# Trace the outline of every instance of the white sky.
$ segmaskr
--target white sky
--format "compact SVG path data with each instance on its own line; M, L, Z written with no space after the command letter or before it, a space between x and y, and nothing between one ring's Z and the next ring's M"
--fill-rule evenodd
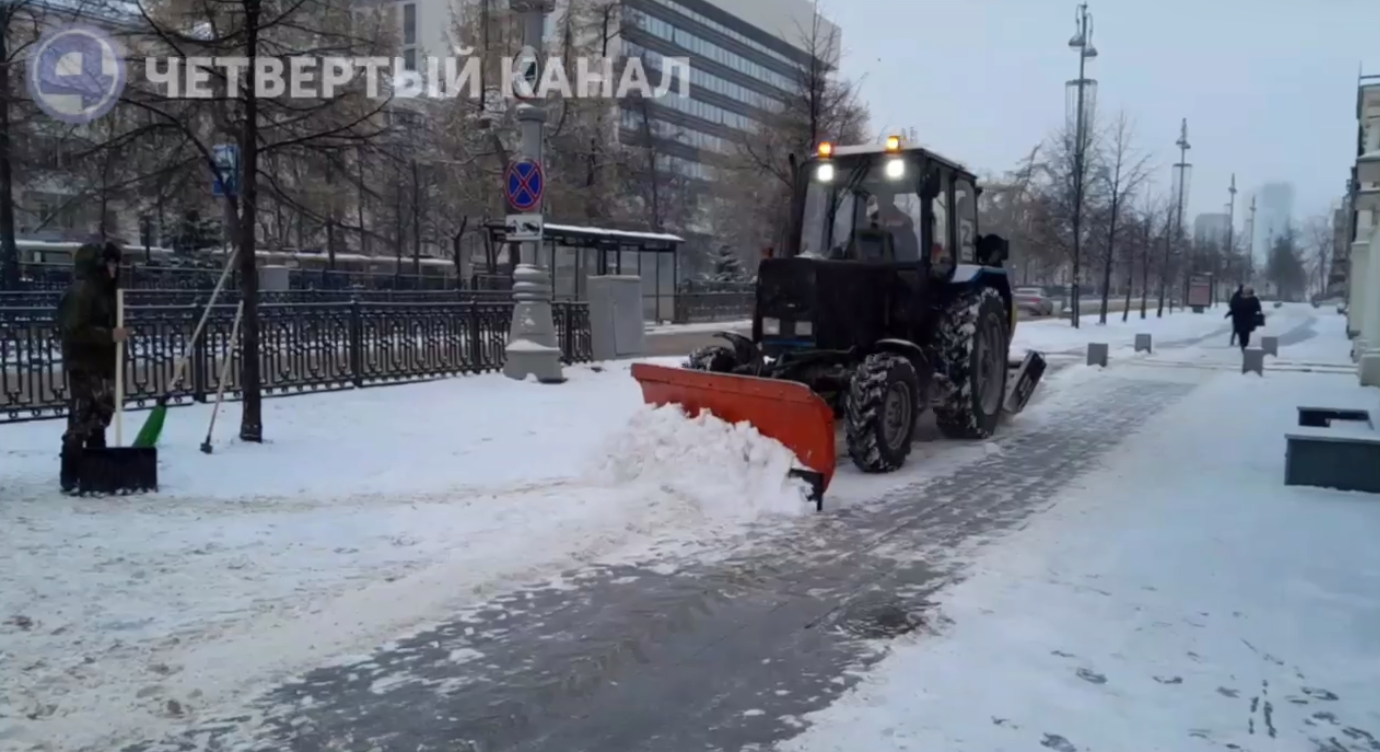
M1167 192L1180 120L1188 117L1193 169L1187 215L1224 210L1231 173L1238 177L1237 222L1241 222L1252 191L1268 181L1290 181L1296 189L1295 212L1299 220L1322 211L1342 196L1356 149L1356 77L1363 62L1367 73L1380 75L1380 0L1092 0L1093 42L1099 53L1086 74L1099 81L1099 108L1106 120L1122 109L1135 119L1140 148L1153 154L1158 186ZM877 130L915 128L920 141L979 169L1008 170L1065 118L1064 82L1077 77L1078 57L1066 44L1075 31L1075 2L1062 0L821 0L820 10L843 28L844 75L860 80Z

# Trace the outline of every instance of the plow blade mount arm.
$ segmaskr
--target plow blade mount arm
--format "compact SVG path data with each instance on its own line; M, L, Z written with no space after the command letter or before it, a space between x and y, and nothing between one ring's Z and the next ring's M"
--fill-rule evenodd
M677 404L692 417L704 410L729 423L747 422L762 435L776 440L795 453L801 463L819 477L807 479L813 484L817 503L832 479L836 463L835 431L833 411L826 402L804 385L786 381L636 363L631 366L631 374L639 383L646 403L658 406Z
M1005 411L1010 414L1018 414L1026 407L1045 372L1047 367L1047 363L1043 355L1031 349L1026 355L1017 371L1004 406Z

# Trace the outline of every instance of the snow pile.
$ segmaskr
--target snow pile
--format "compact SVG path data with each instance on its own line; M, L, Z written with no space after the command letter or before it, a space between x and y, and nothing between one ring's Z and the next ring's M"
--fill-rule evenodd
M764 436L747 423L731 424L704 411L693 419L674 406L644 408L633 415L626 429L609 437L589 474L595 482L620 485L645 486L648 490L691 503L708 517L729 519L777 514L797 515L811 509L806 483L788 475L792 468L800 465L794 454L779 442Z

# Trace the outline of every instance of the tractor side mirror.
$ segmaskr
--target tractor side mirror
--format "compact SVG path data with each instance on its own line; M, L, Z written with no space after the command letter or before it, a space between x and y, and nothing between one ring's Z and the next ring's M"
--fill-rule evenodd
M1006 239L994 234L987 234L979 237L976 249L979 264L986 266L999 266L1009 259L1010 253L1010 243Z

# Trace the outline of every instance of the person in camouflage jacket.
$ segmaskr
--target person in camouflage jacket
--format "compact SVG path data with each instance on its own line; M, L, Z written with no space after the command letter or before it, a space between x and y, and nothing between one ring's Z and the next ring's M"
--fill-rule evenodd
M64 491L73 491L77 485L82 449L105 447L105 431L114 415L114 384L116 369L116 343L127 339L127 331L117 327L116 295L121 251L114 243L82 245L73 256L73 281L62 298L58 313L65 373L69 396L67 428L63 437L61 484Z

